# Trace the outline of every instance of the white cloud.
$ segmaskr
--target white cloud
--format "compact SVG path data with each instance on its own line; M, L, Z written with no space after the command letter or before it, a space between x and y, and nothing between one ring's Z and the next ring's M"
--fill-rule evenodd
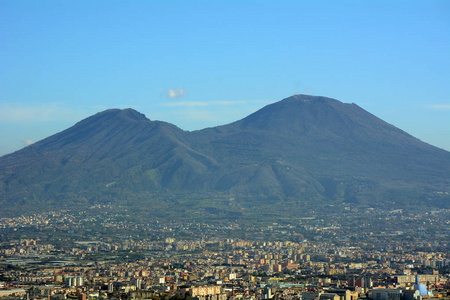
M179 115L179 118L184 118L184 119L189 121L204 122L221 122L223 117L225 116L218 116L217 113L205 110L185 110L187 111L180 112L176 115Z
M25 139L27 140L24 140L24 143L28 146L34 144L35 142L29 139Z
M34 121L78 121L82 116L85 117L87 113L81 111L62 106L58 103L52 103L37 105L28 105L18 104L4 103L0 105L0 122L11 122Z
M168 91L168 97L171 99L182 97L187 95L187 92L183 89L174 89L170 88Z
M112 107L102 105L94 105L86 107L74 106L67 106L62 103L57 102L41 104L31 104L9 103L0 103L0 123L15 122L53 122L57 121L70 122L77 122L89 116ZM135 109L140 109L139 105L122 104L120 105L115 105L115 108L127 108L132 107Z
M167 109L163 109L157 113L153 112L152 119L159 120L164 120L172 123L185 130L196 130L230 123L238 120L260 109L264 106L274 102L267 100L238 100L234 101L224 100L218 100L214 101L173 101L160 103L160 107L164 107Z
M182 101L166 103L161 104L164 106L171 107L195 107L216 106L225 106L241 104L257 104L272 103L272 101L260 100L250 100L248 101Z
M0 121L4 122L13 121L36 120L42 121L43 120L48 120L51 114L54 109L53 105L49 106L26 106L11 104L2 104L0 107Z
M185 102L177 102L163 103L163 106L172 107L193 107L204 106L208 106L210 105L206 102L187 102L183 101Z
M427 107L434 109L443 110L450 109L450 104L436 104L434 105L430 105Z

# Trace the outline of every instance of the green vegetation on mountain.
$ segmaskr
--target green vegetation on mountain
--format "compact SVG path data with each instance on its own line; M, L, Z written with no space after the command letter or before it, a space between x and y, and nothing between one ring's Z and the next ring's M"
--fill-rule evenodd
M331 98L297 95L265 107L243 119L227 125L191 132L184 131L171 124L159 121L151 121L133 109L113 109L102 112L81 121L72 127L18 151L0 158L0 203L4 213L18 213L29 210L43 210L55 207L86 207L93 204L106 203L137 205L141 211L165 214L170 211L186 215L199 214L223 217L249 215L252 211L290 215L299 213L306 208L345 204L373 207L379 206L401 208L428 206L450 208L450 153L427 144L372 115L355 104L345 104Z

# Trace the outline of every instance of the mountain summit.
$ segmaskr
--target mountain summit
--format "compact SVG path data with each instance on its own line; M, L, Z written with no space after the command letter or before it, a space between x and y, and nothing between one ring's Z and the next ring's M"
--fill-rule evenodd
M46 207L108 203L119 203L125 199L173 199L190 199L194 196L202 198L237 199L232 204L243 208L281 204L299 208L311 205L333 205L343 203L366 206L408 207L413 205L422 206L449 207L450 165L450 153L424 143L399 129L383 121L354 104L346 104L331 98L302 95L296 95L267 106L241 120L225 125L192 132L184 131L169 123L149 120L143 114L131 109L113 109L101 112L81 121L70 128L16 152L0 158L0 199L2 207L14 209L30 207ZM186 209L199 204L185 200ZM206 204L213 208L219 203Z

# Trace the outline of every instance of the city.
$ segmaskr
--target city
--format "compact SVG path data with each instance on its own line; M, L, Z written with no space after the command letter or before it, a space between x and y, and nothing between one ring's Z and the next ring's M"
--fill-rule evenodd
M389 211L367 210L364 214L351 208L344 209L345 217L342 212L323 218L318 214L293 220L282 220L268 224L226 220L211 222L179 222L169 219L143 219L139 222L127 217L122 208L105 205L97 205L86 211L68 210L1 219L0 277L1 287L0 294L7 299L70 299L127 299L134 298L157 299L180 299L184 298L213 299L331 299L353 300L358 298L393 299L448 298L450 265L449 248L449 209L414 213L399 210ZM416 289L419 285L426 286L426 294Z

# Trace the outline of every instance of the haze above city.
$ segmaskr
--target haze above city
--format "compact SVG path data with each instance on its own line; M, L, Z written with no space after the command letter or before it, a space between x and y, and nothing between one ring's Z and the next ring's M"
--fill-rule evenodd
M7 154L65 129L86 117L109 108L134 108L151 119L170 122L185 130L194 130L225 124L242 118L264 106L295 94L307 94L331 97L346 103L355 103L371 113L428 143L450 151L450 3L446 1L376 1L370 2L348 1L236 1L148 2L102 1L1 1L0 6L0 66L0 155Z

